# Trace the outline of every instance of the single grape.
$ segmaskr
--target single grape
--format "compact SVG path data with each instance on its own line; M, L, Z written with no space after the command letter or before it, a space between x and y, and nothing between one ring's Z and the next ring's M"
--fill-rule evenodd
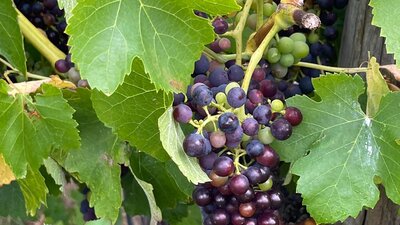
M200 206L205 206L209 204L212 200L212 196L209 190L205 188L199 187L195 189L192 194L192 197L196 204Z
M244 175L248 178L249 182L251 185L255 185L261 182L262 178L262 174L259 167L253 166L251 166L243 172L243 176Z
M199 74L195 76L193 82L194 84L198 83L202 83L205 84L206 82L207 80L208 82L208 77L206 75L202 74Z
M250 15L249 15L247 19L246 24L250 29L255 30L256 30L257 18L257 14L255 13Z
M254 158L259 156L263 153L264 147L264 146L260 141L256 140L251 140L249 144L247 144L246 148L246 152L250 157Z
M223 177L216 175L214 171L211 171L209 175L209 177L211 180L211 185L215 187L220 187L224 185L228 182L228 177Z
M259 105L254 109L253 114L254 119L258 121L259 124L267 125L271 119L272 113L271 109L269 105Z
M238 65L235 64L235 65L230 66L227 72L230 81L240 82L244 77L244 72L242 68Z
M253 202L247 202L249 203L244 203L240 204L239 209L240 215L247 218L251 217L255 214L256 210L256 204Z
M319 36L316 32L312 31L308 36L307 39L310 44L313 44L318 42L319 40Z
M21 13L22 13L26 16L27 16L32 12L32 8L30 4L28 3L23 3L19 9L20 9Z
M271 178L266 181L262 183L259 183L258 186L260 189L260 190L265 191L267 191L271 189L273 185L273 181Z
M247 113L253 113L254 110L257 106L258 105L253 103L248 99L246 102L245 106L246 112Z
M180 104L175 107L174 106L173 115L174 119L178 122L183 123L188 123L192 118L193 114L191 108L184 104Z
M202 54L199 60L195 62L195 65L194 74L204 74L208 71L210 64L207 58L204 54Z
M218 187L218 190L222 195L227 196L232 195L232 192L230 191L228 183L227 183L222 186Z
M86 79L82 79L78 81L77 86L83 88L89 88L89 84L87 80Z
M71 67L70 68L70 64L67 61L63 59L60 59L55 62L55 68L58 72L63 73L65 73L69 71Z
M211 103L213 99L213 95L211 91L207 86L203 85L196 87L194 85L192 96L193 100L193 104L194 103L202 107L202 106L206 106L210 104ZM202 83L198 83L196 84L200 84Z
M284 118L293 126L296 126L300 124L303 118L301 111L298 108L294 107L287 107L285 110Z
M275 63L279 62L280 58L281 58L281 54L277 48L272 48L268 49L266 57L269 63Z
M232 88L228 93L227 98L228 104L234 108L238 108L242 106L246 103L247 97L246 99L246 94L242 88L240 87L234 87L236 88Z
M290 34L290 37L294 42L300 41L298 42L303 42L305 43L307 39L305 35L305 34L299 32L295 32L297 33L293 33L291 36Z
M232 193L236 195L241 195L245 193L248 189L250 184L249 185L249 181L247 177L241 174L237 175L235 175L230 179L229 183L229 187Z
M214 203L218 208L222 208L225 207L226 203L226 201L225 197L221 194L218 194L214 196Z
M294 42L291 38L287 37L282 37L278 42L277 47L280 53L283 54L287 54L293 51L294 47Z
M48 13L45 13L42 15L44 23L45 24L48 26L51 26L55 24L56 20L54 16L52 14Z
M40 14L44 9L43 4L40 2L35 2L32 6L32 12L36 15L40 15Z
M212 86L217 87L223 84L228 84L229 82L228 76L226 71L222 68L217 67L217 68L213 69L215 70L211 72L209 76L209 80Z
M292 54L282 54L280 60L279 59L279 64L280 64L284 67L289 67L293 65L294 63L294 58Z
M223 34L227 31L229 26L228 25L227 21L220 17L216 18L212 23L213 28L214 26L214 32L217 34Z
M255 195L255 193L253 189L254 188L249 188L245 193L241 195L237 195L236 197L239 202L241 203L245 203L250 202L254 199Z
M216 159L213 166L213 170L218 176L222 176L223 177L231 175L235 170L235 167L232 159L226 156L221 156Z
M226 137L224 132L220 131L214 131L216 132L212 132L210 136L210 141L211 145L215 148L221 148L225 145L226 141Z
M253 73L252 75L252 79L256 81L260 82L265 79L266 75L265 70L262 68L256 68Z
M304 94L308 94L313 92L314 90L313 83L312 85L311 77L307 76L303 77L299 80L299 86L301 90Z
M196 133L192 133L185 137L183 144L184 151L185 151L187 155L194 157L201 157L207 155L211 150L211 145L208 140L201 135Z
M285 140L289 138L291 136L292 132L292 127L290 123L285 119L283 118L281 118L276 120L270 125L272 135L278 140Z
M336 13L331 11L322 11L320 14L321 23L326 26L330 26L334 24L336 22L337 18Z
M213 224L214 225L228 225L230 221L230 219L229 215L225 210L221 209L217 209L211 216L211 220Z
M273 168L277 166L279 162L279 155L275 152L276 151L269 146L267 144L264 148L264 150L261 155L256 158L256 161L260 164L264 166L266 166L270 168Z
M89 203L87 199L83 199L85 200L81 201L80 208L80 212L83 214L88 212L89 208L90 208Z
M315 43L310 45L310 53L313 57L317 57L321 55L322 53L322 44L318 42Z
M208 17L209 16L205 13L197 10L194 10L194 14L200 17L205 18L207 19Z
M329 40L335 40L337 38L338 34L338 32L336 28L332 26L326 26L324 31L323 33L326 39Z
M256 218L248 218L244 224L245 225L257 225L258 223Z
M269 197L271 201L271 208L276 209L280 208L283 202L283 197L281 193L277 191L271 191L267 194L269 194Z
M219 44L219 40L217 39L215 40L211 43L209 47L212 51L216 53L220 53L223 52L223 51L220 46Z
M253 118L247 118L243 121L242 126L244 134L248 135L249 136L254 136L258 134L259 129L259 125L257 121Z
M281 65L282 64L277 63L276 64L272 64L271 68L272 70L272 74L275 76L273 77L281 78L285 77L288 72L288 68Z
M275 95L277 91L277 86L274 81L270 80L264 80L260 82L260 91L263 93L264 97L269 98Z
M219 129L225 133L232 133L237 129L239 125L239 121L236 115L230 112L226 112L226 113L221 114L219 118L218 119L218 125Z
M232 133L226 133L226 140L227 138L226 146L229 148L234 148L240 145L241 142L243 137L243 130L241 126L238 126L236 130Z
M199 163L202 169L203 168L205 170L211 170L213 167L214 163L218 156L216 153L212 152L211 153L201 157L199 157Z
M275 139L272 134L270 128L271 127L265 127L261 129L260 130L258 133L258 138L261 143L266 144L271 144L274 140Z
M255 196L255 199L256 207L261 210L268 209L269 209L271 205L271 201L269 195L265 192L257 192Z
M222 38L218 40L218 45L222 51L225 51L231 48L231 41L227 38Z
M231 215L231 221L232 225L243 225L245 223L246 219L238 213L236 212L232 214Z
M265 3L263 6L263 12L265 16L269 17L275 12L277 8L277 4L273 2L274 3Z
M302 92L299 86L295 84L290 84L288 88L286 89L284 93L286 98L289 98L296 95L301 95L302 93Z
M275 215L272 213L264 213L260 215L259 214L257 221L258 222L257 225L279 225L279 220L276 215Z
M205 217L203 223L203 225L213 225L213 223L210 217ZM159 225L158 223L157 225Z
M307 56L308 55L310 50L308 45L304 42L296 41L294 44L295 47L294 48L293 52L291 54L297 59L301 59Z

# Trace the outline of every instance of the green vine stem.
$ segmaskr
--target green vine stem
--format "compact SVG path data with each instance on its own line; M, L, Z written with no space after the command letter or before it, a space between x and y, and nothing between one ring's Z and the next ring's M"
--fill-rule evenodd
M354 73L367 72L368 68L367 67L351 68L347 68L337 67L327 66L318 64L303 62L299 62L293 65L296 66L303 67L307 68L320 70L325 71L341 73L341 72L346 73Z
M20 75L23 75L22 72L19 71L10 64L5 60L1 58L0 57L0 62L3 63L3 64L11 69L11 72L7 74L13 73L16 73ZM26 78L31 78L35 79L42 80L48 79L48 77L43 76L35 74L28 72L27 71L25 79Z
M264 0L257 0L257 22L256 26L257 30L263 25L264 19L264 9L263 11Z
M234 39L235 39L236 45L236 63L237 65L241 65L242 63L242 50L243 34L244 26L245 28L247 18L249 14L250 8L252 4L253 0L247 0L243 8L241 17L238 24L237 25L231 34Z
M18 20L20 28L25 38L44 56L51 64L54 67L56 61L60 59L64 59L66 55L60 50L50 42L51 41L25 17L21 12L17 10L18 14Z

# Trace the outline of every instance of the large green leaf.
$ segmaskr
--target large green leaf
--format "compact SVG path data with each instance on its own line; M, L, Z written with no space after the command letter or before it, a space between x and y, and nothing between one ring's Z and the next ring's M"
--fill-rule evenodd
M293 136L286 141L274 145L285 161L295 161L292 172L300 176L297 185L297 191L301 193L308 210L318 223L329 223L345 219L349 216L355 217L363 207L374 207L379 197L379 192L373 180L376 175L381 177L388 196L395 202L400 203L400 193L398 187L400 187L400 164L396 163L400 160L400 146L395 142L400 136L400 120L394 119L400 117L400 93L390 93L382 98L379 111L371 119L361 109L358 98L365 91L362 79L358 76L352 77L344 74L323 76L312 81L317 94L321 97L321 101L317 102L305 96L297 96L288 100L288 105L295 106L301 110L304 118L302 124L295 128Z
M151 184L154 188L154 194L157 204L161 209L166 208L174 208L179 201L187 201L189 196L184 193L177 184L172 175L168 171L165 163L160 162L149 156L143 153L133 152L130 158L130 165L135 176L139 179Z
M208 21L194 15L193 10L198 7L207 12L228 13L238 8L234 0L209 0L205 1L201 0L188 1L184 0L117 0L111 2L107 0L83 0L78 2L69 21L67 32L70 36L69 45L73 46L71 50L73 61L78 63L82 77L88 80L91 86L109 94L113 93L123 81L125 75L130 74L132 60L137 57L143 60L145 68L149 75L157 90L161 88L168 91L183 91L190 81L190 75L193 70L195 60L199 58L205 44L210 43L214 38L213 30ZM222 1L224 6L217 10L213 7L216 5L221 5Z
M157 122L158 118L163 114L165 110L172 102L172 96L161 91L157 91L153 84L151 84L148 76L144 71L143 65L139 60L135 60L132 67L132 73L125 78L124 84L119 87L114 94L108 96L99 91L94 91L92 98L94 107L98 116L107 126L112 127L114 131L121 139L126 140L139 149L162 161L169 159L168 155L164 151L160 141L160 137Z
M65 161L65 169L71 173L76 173L79 179L87 184L91 191L90 205L94 206L97 216L115 221L117 220L122 200L121 196L120 173L120 154L123 146L116 136L112 133L111 129L106 127L98 119L92 106L91 99L91 91L84 89L79 89L75 92L66 92L63 94L76 111L74 117L79 123L80 134L82 141L81 149L69 153Z
M25 74L27 69L26 66L26 59L24 51L22 34L19 28L17 17L17 13L13 5L12 0L4 0L0 2L0 55L4 56L10 63L10 64L21 72Z
M46 158L48 159L44 160L44 165L48 174L52 177L55 183L56 184L60 186L60 188L59 188L61 192L64 192L65 188L65 186L67 183L64 172L60 165L53 159L51 158Z
M381 36L386 37L386 48L389 53L394 53L394 57L396 60L398 67L400 64L400 42L398 41L400 38L400 30L396 29L400 23L400 4L398 0L371 0L369 4L373 9L372 11L373 15L372 24L377 26L381 28Z
M150 215L150 208L148 200L146 195L144 191L134 176L130 174L126 174L122 179L122 185L124 193L124 198L123 205L126 212L129 216L142 215Z
M33 170L37 170L43 162L43 159L48 157L51 148L57 148L70 149L79 147L79 134L76 128L77 124L72 118L73 110L63 98L60 90L50 85L46 84L42 85L42 93L34 96L34 100L29 96L18 94L15 96L9 96L7 92L7 85L4 81L0 81L0 151L3 155L6 162L12 169L17 178L25 178L27 165L28 163Z
M196 158L190 157L186 155L183 149L183 141L185 137L181 128L179 124L174 120L172 114L173 110L171 106L159 119L158 124L160 132L161 140L162 144L164 148L168 153L172 159L178 166L181 171L189 180L195 184L209 182L209 178L199 165Z
M28 213L32 216L36 214L36 210L40 208L42 204L46 205L46 196L48 192L48 190L46 186L44 177L41 175L39 171L35 171L30 168L27 171L27 173L26 178L19 180L18 181L19 184L23 195L25 200L25 204L27 212Z
M11 184L3 186L0 189L0 216L1 216L5 217L10 216L14 218L21 218L25 219L27 217L26 215L26 211L24 205L24 199L20 188L17 182L12 182Z

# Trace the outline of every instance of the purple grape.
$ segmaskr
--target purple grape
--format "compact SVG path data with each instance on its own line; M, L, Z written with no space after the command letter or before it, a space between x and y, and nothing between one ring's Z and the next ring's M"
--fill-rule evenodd
M250 202L254 199L255 195L255 193L253 189L254 188L249 188L245 193L241 195L237 195L236 197L240 203L245 203Z
M292 126L286 119L282 118L275 120L271 125L271 134L278 140L285 140L289 138L291 136L292 132Z
M214 172L219 176L225 177L230 175L235 171L235 167L232 159L226 156L221 156L215 160L213 167Z
M276 215L275 215L271 213L264 213L260 215L259 214L257 221L257 225L279 225L279 220Z
M57 0L43 0L43 5L48 9L53 9L56 5L57 7Z
M240 145L243 135L243 130L241 126L238 126L236 130L232 133L227 133L226 136L226 141L227 139L226 146L229 148L234 148Z
M231 221L232 225L243 225L245 223L246 219L238 213L236 212L232 214L231 215Z
M269 146L264 146L264 150L262 154L256 158L256 161L260 164L267 167L272 168L276 167L278 165L279 161L279 156L274 149Z
M70 69L70 65L67 61L63 59L60 59L55 62L55 68L58 72L63 73L65 73L69 71Z
M194 74L204 74L208 71L210 64L206 56L202 54L199 60L195 62L195 65Z
M267 194L269 194L269 197L271 201L271 208L273 209L277 209L281 207L283 201L283 197L281 193L276 191L271 191Z
M265 70L262 68L256 68L253 73L252 75L252 79L256 81L260 82L265 79L266 75Z
M274 81L268 80L264 80L260 82L260 90L266 98L267 98L271 97L275 95L277 91L277 87Z
M227 98L228 104L234 108L238 108L242 106L246 103L247 97L246 99L246 94L242 88L238 87L233 87L228 93Z
M316 57L321 56L322 52L322 44L318 42L311 44L310 47L310 52L311 56Z
M263 153L264 147L264 146L260 141L256 140L253 140L249 142L246 147L246 152L250 157L254 158L259 156Z
M183 145L184 151L185 151L187 155L194 157L201 157L206 155L210 153L211 151L211 146L208 140L201 135L196 133L192 133L187 136L184 140Z
M264 175L261 170L258 166L250 166L248 169L243 172L243 173L248 179L251 185L255 185L263 182L265 176Z
M210 154L203 156L199 158L199 163L202 169L203 168L205 170L211 170L213 167L214 163L218 156L216 153L212 152Z
M220 46L219 43L218 39L215 40L211 43L209 47L210 47L211 50L216 53L221 53L223 51Z
M214 196L214 203L218 208L222 208L226 205L226 201L225 197L221 194L218 194Z
M213 28L214 26L214 32L217 34L223 34L227 31L229 26L228 25L227 21L220 17L216 18L212 23Z
M334 48L331 44L327 43L325 45L324 43L321 47L322 52L322 56L323 56L329 59L335 59L336 57L336 53Z
M207 86L203 85L204 86L199 86L194 88L192 93L193 103L200 106L205 106L209 105L212 101L213 99L213 95L211 91ZM200 84L202 83L197 83Z
M253 103L248 99L246 102L245 106L246 110L247 113L251 113L252 114L254 110L257 106L258 105Z
M269 122L272 116L272 114L271 107L268 105L259 105L254 109L253 114L254 119L258 121L258 123L264 125L268 125Z
M236 175L231 178L229 183L229 187L232 193L236 195L241 195L245 193L248 189L250 184L249 185L249 181L247 177L241 174L237 175Z
M184 102L185 98L185 95L182 93L174 93L174 97L173 106L176 106Z
M327 26L326 28L325 26L325 29L323 33L326 39L329 40L335 40L337 38L338 34L337 29L335 27L331 26Z
M222 38L218 40L218 45L222 51L225 51L231 48L231 41L227 38Z
M226 133L233 133L239 126L239 121L236 115L230 112L226 112L226 113L221 114L219 118L218 119L218 126L220 130Z
M220 131L216 131L212 133L211 133L210 137L210 141L211 145L215 148L221 148L225 145L226 141L226 137L224 132Z
M80 212L83 214L88 212L89 208L90 208L89 203L87 199L83 199L85 200L81 201L80 208Z
M336 22L337 18L336 14L334 12L328 11L322 11L320 15L321 23L326 26L330 26L334 24Z
M32 12L36 15L40 15L40 14L44 9L43 4L40 2L35 2L32 6Z
M210 73L209 78L210 83L213 87L217 87L224 84L228 84L229 82L228 76L226 71L222 68L218 68L220 67L216 68Z
M227 196L231 195L232 193L229 188L229 185L228 184L224 184L223 186L218 187L218 190L222 195Z
M313 83L312 85L311 77L307 76L303 77L297 82L299 82L299 86L302 92L302 93L307 94L312 93L314 90Z
M198 74L200 75L196 75L194 78L193 82L194 84L199 83L203 83L204 85L204 82L208 80L208 77L207 76L203 74Z
M180 104L175 107L174 106L173 115L174 119L178 122L183 123L188 123L192 118L193 114L191 108L184 104Z
M253 118L247 118L243 121L242 125L243 131L246 135L250 136L254 136L258 134L259 129L259 125L257 121Z
M295 84L290 84L288 88L285 90L284 94L286 98L289 98L296 95L301 95L302 93L302 92L299 86Z
M194 10L195 15L199 16L200 17L206 18L207 20L208 16L206 13L196 10Z
M303 118L301 111L298 108L294 107L288 107L285 109L285 113L284 117L292 126L296 126L300 124Z
M30 16L28 15L32 12L32 8L30 4L28 3L23 3L19 9L20 9L21 13L22 13L26 16Z
M59 22L56 26L58 31L58 32L62 33L65 32L66 26L67 28L67 23L64 21Z
M230 66L227 72L229 80L232 81L237 82L241 81L244 77L244 72L241 66L235 64L235 65Z
M47 26L51 26L55 24L56 20L54 16L55 15L53 15L49 13L46 13L41 16L43 16L43 20L44 22Z
M200 206L205 206L209 204L212 200L212 196L209 190L205 188L199 187L195 189L192 194L192 197L196 204Z
M257 208L261 210L268 209L271 207L271 201L269 196L270 195L265 192L257 192L255 196L255 200Z
M256 89L255 89L248 91L248 99L254 104L258 104L263 103L264 99L263 93L260 91Z

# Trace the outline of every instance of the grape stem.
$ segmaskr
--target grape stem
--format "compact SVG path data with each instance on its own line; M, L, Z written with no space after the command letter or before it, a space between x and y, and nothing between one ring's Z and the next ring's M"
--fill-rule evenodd
M264 0L257 0L257 22L256 26L257 30L263 25L264 17L263 13L264 9L263 11Z
M241 157L247 154L244 150L237 148L235 149L234 150L234 165L236 169L235 173L238 174L240 174L240 167L243 167L241 168L247 169L247 167L243 166L239 161L240 157Z
M217 121L220 115L220 114L216 115L213 115L207 116L206 120L204 120L201 124L197 126L198 125L194 126L198 128L197 133L198 133L202 134L204 127L210 122L212 122Z
M296 66L303 67L307 68L320 70L325 71L341 73L341 72L346 73L352 73L367 72L368 68L367 67L351 68L347 68L337 67L327 66L318 64L303 62L299 62L293 65ZM385 66L380 66L380 68L383 68Z
M10 64L7 61L0 57L0 62L2 63L11 69L11 72L7 74L14 73L18 73L19 75L23 75L23 73L19 71ZM35 74L33 74L29 72L27 72L26 75L26 77L40 80L48 79L48 77L43 76Z

